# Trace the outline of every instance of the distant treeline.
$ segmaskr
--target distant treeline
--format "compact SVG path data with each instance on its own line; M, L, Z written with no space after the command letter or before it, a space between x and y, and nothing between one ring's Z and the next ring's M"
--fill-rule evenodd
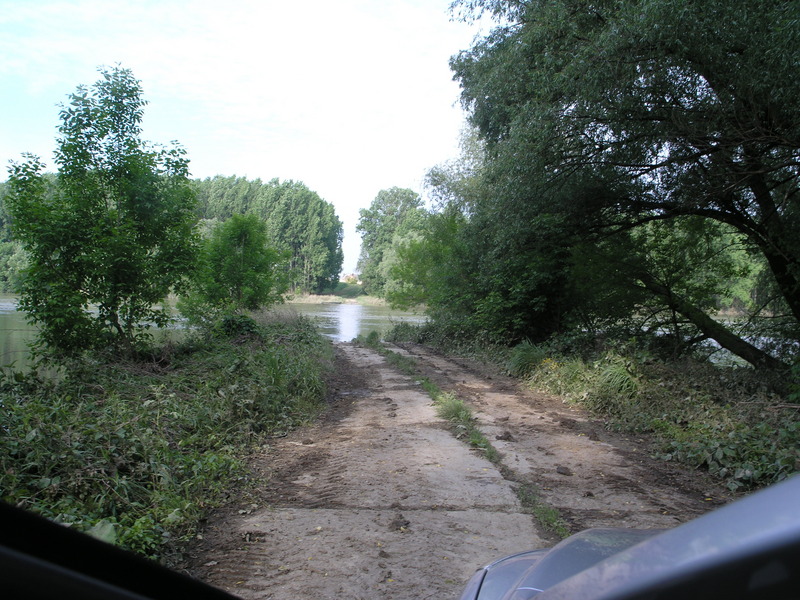
M20 271L27 264L25 254L20 243L12 239L10 218L6 210L5 201L8 187L3 181L0 185L0 292L14 292Z
M343 226L332 205L302 183L290 180L282 181L276 178L264 183L259 179L251 180L235 176L216 176L194 181L197 198L197 208L201 231L208 231L217 223L225 221L235 214L254 214L265 221L270 241L277 248L291 252L290 266L293 274L292 288L296 291L321 292L337 284L343 260L342 244Z
M291 255L289 265L292 271L292 287L294 291L323 292L337 283L343 260L342 246L343 228L333 206L301 182L273 179L266 183L235 176L216 176L193 182L196 194L198 225L201 235L210 232L216 224L226 221L234 214L254 214L265 221L271 243L278 249L288 251ZM4 199L7 192L7 183L0 183L0 292L13 292L26 262L25 254L20 244L14 240L10 219L5 209ZM47 176L55 192L56 176Z

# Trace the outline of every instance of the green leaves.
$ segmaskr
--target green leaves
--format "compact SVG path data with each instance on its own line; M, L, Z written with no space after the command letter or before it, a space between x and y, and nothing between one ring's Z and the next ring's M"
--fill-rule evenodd
M255 214L267 224L267 233L272 245L282 251L289 251L290 258L288 267L293 291L312 292L321 292L334 286L338 281L343 259L341 244L343 235L342 224L333 206L301 182L272 180L265 184L259 180L249 181L242 177L227 177L218 176L195 183L201 216L208 221L224 221L237 214Z
M0 374L0 498L146 556L169 555L165 543L186 541L207 509L225 501L237 479L246 476L245 459L269 435L284 432L318 414L324 393L323 373L331 357L331 348L308 319L287 319L254 323L247 329L249 338L212 336L162 348L162 354L140 361L94 361L90 366L73 363L56 382L4 370Z
M26 162L12 165L10 170L8 210L14 221L14 233L30 256L30 265L21 281L21 305L32 322L40 328L40 350L48 349L52 353L71 354L108 348L131 350L146 336L147 321L162 327L169 319L165 310L154 308L190 272L194 259L194 198L187 179L188 169L182 148L153 152L139 137L144 105L141 87L130 70L116 67L101 70L102 79L90 87L80 86L62 109L56 161L59 167L57 186L51 191L46 185L41 161L29 155Z
M421 228L426 214L422 206L422 202L418 194L411 190L394 187L379 192L368 209L361 209L359 221L356 230L362 235L362 243L359 267L366 292L372 295L383 297L387 291L387 282L391 280L390 266L393 247L401 244L410 239L413 233Z
M287 253L282 253L269 245L266 224L254 214L246 215L234 215L227 221L216 226L202 246L189 297L182 300L179 306L186 316L198 320L213 318L218 313L234 313L244 310L254 310L280 302L289 285L285 270L289 257Z
M795 134L800 117L800 88L792 66L800 59L798 7L779 0L749 3L743 8L721 0L698 3L683 0L603 1L589 5L575 0L464 0L455 4L469 13L489 12L499 21L496 28L450 62L462 90L462 101L486 146L483 198L470 204L470 220L487 241L482 253L506 265L506 279L484 289L483 315L513 307L519 289L572 311L554 314L558 327L577 317L582 327L603 326L636 314L642 306L688 324L682 342L694 339L698 330L754 364L779 366L704 325L710 319L706 313L728 303L733 292L752 311L742 317L756 323L757 309L736 281L748 276L747 267L763 262L780 298L768 311L785 325L782 336L796 341L800 327L800 193L800 141ZM569 268L555 249L559 246L599 269ZM564 294L555 271L564 272L577 295ZM634 262L641 271L639 279L659 283L629 292L636 280ZM535 282L529 271L538 271L540 286L518 284L522 277ZM480 274L504 270L482 263ZM758 260L743 260L746 251L760 253ZM769 321L761 318L762 338ZM473 260L481 259L476 244Z
M727 487L732 490L745 489L781 481L796 471L798 456L797 448L800 441L800 423L791 423L775 428L763 422L750 426L743 425L731 431L720 428L710 428L701 439L700 435L689 441L673 441L664 457L671 460L678 460L703 468L726 481Z

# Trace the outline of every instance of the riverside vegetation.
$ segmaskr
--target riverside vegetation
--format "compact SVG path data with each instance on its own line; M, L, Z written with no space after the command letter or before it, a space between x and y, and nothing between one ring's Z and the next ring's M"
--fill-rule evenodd
M79 86L62 108L55 160L59 173L47 174L40 158L29 154L9 167L9 181L2 191L1 229L23 253L13 280L21 309L38 333L32 348L36 365L29 375L7 369L0 372L0 499L147 556L166 558L191 535L199 519L248 479L244 458L270 438L314 418L324 396L323 374L333 352L311 321L262 311L281 302L285 291L314 291L331 283L341 267L341 225L331 206L299 183L249 186L235 179L192 184L184 151L176 142L168 149L140 140L144 105L141 86L129 69L100 68L102 78L90 87ZM179 342L156 343L151 330L175 322L170 295L186 320ZM220 192L236 185L258 190L258 212L230 205L233 199ZM216 208L211 219L203 211L211 203Z
M332 356L331 344L323 339L310 320L287 313L261 313L254 319L243 315L222 320L217 327L190 335L184 342L168 343L123 360L118 355L67 364L56 379L5 371L0 376L0 494L4 500L143 555L168 559L194 532L198 521L213 507L225 501L233 489L247 484L246 456L270 439L314 418L321 411L325 390L323 376Z
M364 288L400 308L424 306L431 323L419 329L404 329L405 337L443 348L476 347L529 384L583 405L613 427L654 434L660 441L659 455L709 470L737 490L767 485L798 470L800 438L800 203L800 80L789 75L800 58L800 4L776 0L738 5L723 1L652 0L592 3L592 11L576 0L456 0L451 6L455 19L485 19L487 33L450 59L468 121L459 158L430 169L426 182L429 205L411 190L388 190L360 213ZM721 348L739 364L734 368L708 362Z
M685 461L721 477L731 489L752 489L786 477L798 469L800 366L800 79L794 76L800 56L800 4L776 0L743 4L665 0L599 4L590 12L573 0L456 0L451 6L456 19L494 18L493 28L450 61L469 120L460 159L431 169L427 178L429 205L412 189L381 190L370 207L360 211L361 271L365 292L399 308L424 306L431 322L421 327L399 326L392 335L460 352L474 348L529 384L585 406L611 427L654 434L663 459ZM232 378L255 358L230 341L257 332L243 314L288 289L297 295L330 290L341 268L341 223L330 205L300 183L219 177L192 182L182 147L157 150L138 139L143 108L140 85L126 69L107 69L92 89L81 86L62 110L56 175L46 174L37 156L11 165L9 184L0 187L0 284L20 291L22 307L41 331L39 350L67 368L58 384L5 375L4 420L39 405L42 414L3 425L3 433L23 426L25 435L7 440L20 463L5 468L8 480L24 505L67 485L49 466L57 432L46 433L53 410L83 421L139 424L124 433L128 440L165 426L153 443L172 448L175 425L158 406L195 393L137 381L143 400L116 387L158 365L171 365L162 375L179 377L178 364L200 377ZM166 522L181 522L194 507L166 503L171 511L145 518L74 507L74 524L133 547L150 552ZM179 296L187 315L215 334L212 346L232 361L192 370L205 349L181 345L152 354L144 324L167 325L170 316L156 306L170 292ZM127 495L132 466L111 462L107 472L123 480L75 488L86 497ZM98 436L104 453L118 444L116 434L81 433L77 422L66 427L65 457L87 437ZM730 368L704 362L711 342L751 366ZM150 413L104 415L118 395ZM231 258L252 255L254 245L263 253L260 273ZM68 515L54 495L39 511ZM220 322L239 332L223 345ZM173 478L152 467L153 486ZM205 391L222 403L225 387ZM136 495L130 506L148 504ZM276 339L264 348L284 348Z
M531 388L561 396L567 402L582 406L613 429L652 434L657 442L656 451L660 458L682 462L707 471L723 480L730 490L747 490L777 482L800 470L800 386L796 384L798 367L788 385L753 370L739 367L723 367L687 357L680 360L664 360L632 342L599 346L596 341L562 337L539 344L524 342L512 347L461 338L440 324L430 323L419 326L403 323L395 326L386 339L427 344L445 353L471 355L495 365Z

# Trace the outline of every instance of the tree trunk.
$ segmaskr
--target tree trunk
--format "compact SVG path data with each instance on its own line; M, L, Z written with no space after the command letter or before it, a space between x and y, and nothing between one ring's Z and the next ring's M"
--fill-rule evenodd
M713 319L703 311L682 298L675 296L669 288L658 282L649 273L639 273L637 276L647 290L664 299L670 308L681 314L695 325L704 334L718 343L722 347L743 359L755 367L778 371L788 370L788 365L759 349L732 332L721 323Z

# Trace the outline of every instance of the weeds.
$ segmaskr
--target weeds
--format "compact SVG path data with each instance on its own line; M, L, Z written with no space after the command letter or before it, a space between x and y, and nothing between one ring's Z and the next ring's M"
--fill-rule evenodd
M562 396L569 402L579 404L605 418L610 427L654 434L661 442L660 457L666 460L677 460L704 469L723 480L731 490L758 487L782 480L800 468L800 411L788 395L789 404L768 392L755 373L746 369L721 368L690 361L669 364L653 360L634 352L607 351L593 360L550 353L546 358L539 360L526 377L529 386ZM537 356L537 351L524 346L511 355ZM508 370L519 369L519 358ZM549 347L540 347L541 352L550 352Z
M557 509L541 501L539 494L534 485L529 483L521 483L517 488L517 495L523 507L531 512L535 517L537 521L546 531L563 539L570 536L571 534L568 526Z
M514 347L508 360L508 373L515 377L526 377L532 374L535 370L548 356L548 352L546 348L528 342L524 342Z
M570 532L558 510L542 501L531 484L519 481L513 471L502 462L503 457L479 428L471 408L461 399L451 392L442 391L435 383L426 378L417 379L433 401L437 415L448 422L453 435L467 444L472 448L481 451L486 459L497 466L505 478L516 483L515 490L523 508L531 513L544 530L561 538L569 537ZM408 375L417 376L417 366L413 359L389 350L382 344L377 334L371 334L365 338L361 338L359 342L381 353L389 363Z
M148 360L72 365L62 380L53 381L7 373L0 375L0 492L2 499L147 556L162 557L192 533L197 522L209 508L223 502L233 484L247 477L243 459L254 446L316 416L324 390L322 371L331 351L308 320L270 321L262 316L257 319L240 318L225 324L213 334L191 339L180 345L164 347Z
M463 401L451 393L446 394L441 393L436 402L436 411L439 417L465 428L473 422L473 416L471 410Z
M522 343L511 349L475 342L454 323L396 327L387 338L428 344L443 352L465 354L502 365L507 373L526 380L531 387L564 397L566 401L581 405L605 419L610 428L654 434L661 444L659 457L683 462L708 471L723 480L731 490L759 487L781 480L800 469L800 363L794 366L790 380L785 382L788 392L783 398L769 391L762 374L743 368L725 368L690 360L668 363L655 360L645 351L631 344L598 350L594 339L558 339L545 344Z

